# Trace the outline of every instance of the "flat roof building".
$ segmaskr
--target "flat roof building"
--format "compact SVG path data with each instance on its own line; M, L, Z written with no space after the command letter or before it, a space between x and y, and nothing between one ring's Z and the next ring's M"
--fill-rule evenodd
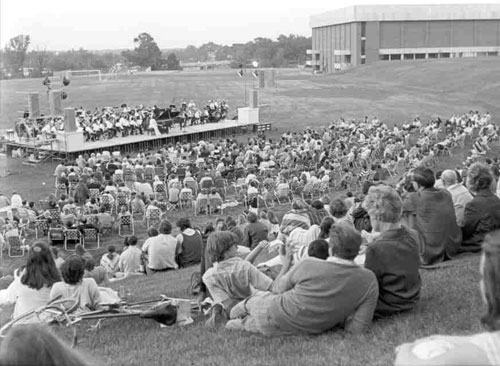
M500 56L500 4L458 4L456 5L383 5L353 6L313 16L309 19L312 30L312 49L306 52L312 58L306 62L316 71L331 72L378 61L407 60L486 56Z

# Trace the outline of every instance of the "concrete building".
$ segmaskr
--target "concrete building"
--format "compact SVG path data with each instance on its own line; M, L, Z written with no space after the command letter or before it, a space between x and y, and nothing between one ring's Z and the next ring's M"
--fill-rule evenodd
M311 57L306 64L321 72L331 72L378 61L433 59L442 58L488 56L500 56L500 4L458 4L456 5L385 5L353 6L313 16L309 19L312 30L312 49L306 52Z

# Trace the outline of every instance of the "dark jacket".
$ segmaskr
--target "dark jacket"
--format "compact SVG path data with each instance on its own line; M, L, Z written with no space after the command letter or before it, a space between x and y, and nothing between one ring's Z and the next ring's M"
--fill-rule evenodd
M500 198L493 194L489 189L485 189L478 192L471 201L466 204L464 214L464 226L462 227L463 237L463 244L459 251L469 251L473 252L481 250L481 244L485 235L489 232L500 228Z
M267 240L268 234L268 229L266 225L258 221L253 223L249 223L245 228L244 233L244 246L248 246L250 249L254 249L262 240Z
M462 241L462 234L461 229L457 225L453 201L450 194L446 191L433 188L429 188L418 192L415 202L416 215L413 229L417 230L423 238L423 246L421 250L421 260L423 265L431 265L453 257L457 253Z
M381 234L367 249L366 253L365 268L369 269L376 274L379 287L379 297L375 313L379 316L386 316L395 313L412 309L420 297L421 279L419 272L420 264L418 234L412 230L402 225L401 228L387 231Z

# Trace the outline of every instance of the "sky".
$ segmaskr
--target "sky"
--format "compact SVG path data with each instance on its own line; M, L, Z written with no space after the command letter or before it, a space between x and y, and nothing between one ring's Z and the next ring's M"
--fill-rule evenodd
M392 4L424 4L437 2L426 0L414 1L410 0L352 1L340 0L257 0L245 1L223 0L193 0L183 1L161 0L85 0L81 1L69 0L0 0L0 46L3 48L11 38L19 34L29 34L31 38L31 49L45 49L57 51L83 48L89 50L118 49L134 49L133 39L141 32L148 32L154 38L161 49L183 48L189 45L199 46L210 41L219 44L230 45L234 43L246 43L258 37L275 39L281 34L295 34L310 37L309 16L353 5ZM441 4L474 3L499 3L500 0L481 1L441 0Z

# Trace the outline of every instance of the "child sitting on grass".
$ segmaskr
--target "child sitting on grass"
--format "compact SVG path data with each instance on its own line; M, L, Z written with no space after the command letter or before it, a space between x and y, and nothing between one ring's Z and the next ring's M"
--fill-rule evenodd
M232 307L240 301L251 295L254 290L268 291L272 284L273 280L258 270L252 263L259 253L268 245L267 241L261 241L253 251L249 253L245 260L241 259L237 254L238 248L237 246L238 242L236 235L228 231L216 231L209 236L207 243L206 253L214 265L203 274L202 279L214 301L211 311L210 317L207 322L207 326L214 326L218 324L220 320L227 319Z
M97 284L93 278L83 278L85 270L84 267L84 260L80 257L76 255L73 255L64 262L61 267L62 282L58 282L53 285L50 292L50 300L54 300L58 298L64 299L69 298L75 299L82 310L94 310L97 308L100 301L100 293Z

